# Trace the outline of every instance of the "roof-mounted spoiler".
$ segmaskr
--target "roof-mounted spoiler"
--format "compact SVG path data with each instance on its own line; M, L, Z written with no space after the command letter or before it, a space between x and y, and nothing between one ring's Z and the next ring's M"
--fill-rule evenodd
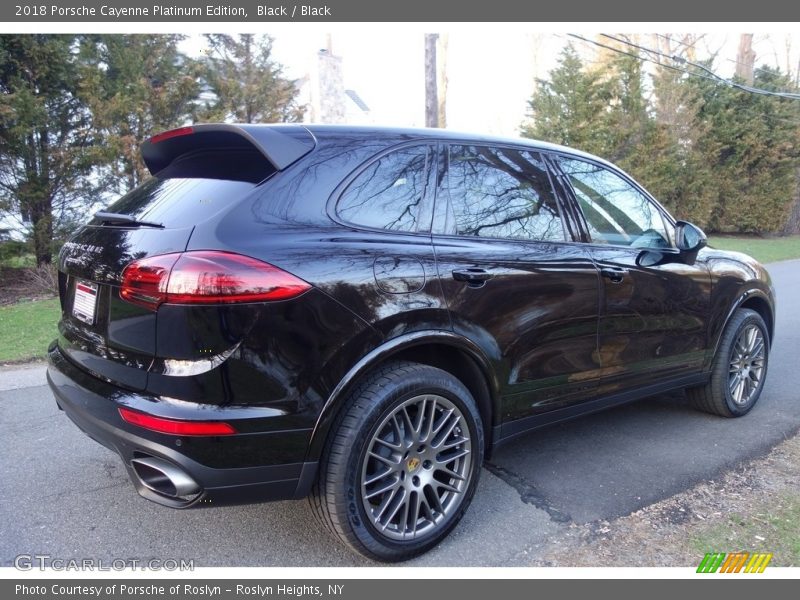
M254 124L199 124L171 130L154 136L143 143L141 150L143 159L151 174L155 175L183 155L197 150L210 149L230 150L243 149L255 149L263 155L275 169L279 171L284 169L301 158L313 149L316 142L314 136L302 125L285 125L277 126Z

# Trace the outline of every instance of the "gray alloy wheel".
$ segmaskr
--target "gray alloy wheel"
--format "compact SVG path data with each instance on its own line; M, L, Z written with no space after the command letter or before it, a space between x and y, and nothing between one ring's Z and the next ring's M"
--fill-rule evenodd
M425 394L408 398L385 416L367 445L367 451L361 472L361 500L365 511L375 528L391 539L402 540L424 536L437 528L461 504L471 471L471 439L462 413L453 402L437 394Z
M383 365L368 375L354 388L333 424L319 462L318 477L309 499L313 513L329 532L353 550L369 558L382 561L403 561L426 552L444 539L457 524L470 504L478 482L484 449L483 424L474 399L467 387L451 373L429 365L398 361Z
M732 350L730 364L729 389L733 402L740 406L746 405L759 389L764 371L766 356L766 343L764 335L759 327L754 324L749 324L740 331Z
M767 373L770 344L768 330L764 321L758 313L749 309L739 309L734 313L721 336L713 362L709 381L706 385L687 389L687 395L699 410L726 417L737 417L742 416L751 410L758 400L763 389Z

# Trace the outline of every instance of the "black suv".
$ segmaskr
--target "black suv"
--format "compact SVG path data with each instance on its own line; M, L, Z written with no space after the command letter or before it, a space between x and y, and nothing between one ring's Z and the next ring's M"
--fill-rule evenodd
M207 124L167 131L144 143L141 154L153 177L98 214L63 247L58 261L62 312L58 339L50 346L48 378L60 408L88 435L120 454L140 495L174 508L311 496L312 509L333 535L363 555L382 560L404 560L430 549L453 529L470 503L484 458L498 445L538 427L669 390L684 388L701 409L732 418L752 409L764 385L775 314L773 290L766 270L748 256L708 249L701 229L674 219L628 175L597 157L546 143L456 134L447 131L341 127Z

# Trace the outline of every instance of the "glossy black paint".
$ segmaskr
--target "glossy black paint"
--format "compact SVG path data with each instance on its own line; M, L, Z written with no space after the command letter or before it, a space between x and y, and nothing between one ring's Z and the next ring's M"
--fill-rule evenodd
M88 224L64 247L59 262L63 314L58 338L50 350L49 380L60 405L89 435L118 451L127 465L137 451L170 460L192 474L215 502L296 497L306 494L329 431L349 393L364 374L387 360L417 360L451 371L467 385L478 403L491 446L532 428L660 391L704 382L723 327L738 305L761 311L773 334L774 294L766 271L749 257L705 248L691 261L674 248L644 249L593 243L570 181L557 167L558 156L576 156L620 173L610 164L579 152L543 143L467 136L443 131L293 126L275 135L253 136L267 160L264 181L183 226L190 212L160 229ZM452 232L442 188L444 157L451 145L502 148L515 161L516 152L533 153L549 179L548 193L561 222L558 239L531 241L458 235ZM230 251L263 260L310 283L314 288L298 298L280 302L214 306L162 305L156 313L125 301L118 295L122 270L133 260L165 253L210 249ZM353 224L336 213L339 198L394 149L423 147L426 154L412 230L384 230ZM121 421L116 408L126 406L161 417L232 421L239 433L228 437L177 437L144 430ZM87 280L100 286L96 323L89 325L71 316L76 281ZM193 148L189 136L153 161L165 169L174 148ZM137 486L144 496L171 506L185 505ZM282 135L294 140L285 152L279 147ZM669 229L675 221L655 203Z

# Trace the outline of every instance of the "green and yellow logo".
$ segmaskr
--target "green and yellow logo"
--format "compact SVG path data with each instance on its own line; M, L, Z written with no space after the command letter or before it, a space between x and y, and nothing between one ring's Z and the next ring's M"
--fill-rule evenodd
M747 552L729 553L707 553L700 563L697 569L696 573L763 573L773 556L773 553L757 553L751 554Z

